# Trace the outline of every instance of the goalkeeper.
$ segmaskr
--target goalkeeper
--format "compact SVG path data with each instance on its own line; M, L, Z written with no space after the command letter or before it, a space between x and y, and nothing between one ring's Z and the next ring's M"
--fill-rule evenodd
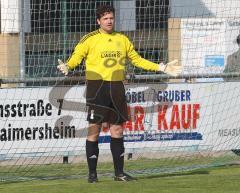
M96 10L97 22L101 28L84 36L76 46L73 53L65 64L60 59L59 62L58 68L64 75L68 75L69 70L72 70L78 66L84 58L85 59L86 67L86 77L87 81L86 96L86 101L88 108L88 112L87 119L89 123L88 134L86 142L86 153L89 171L88 183L93 183L98 181L96 168L99 153L98 142L99 133L103 123L108 123L111 135L110 147L112 154L115 172L115 177L113 178L117 181L127 181L135 179L125 173L123 169L124 165L124 153L123 130L123 123L128 120L127 104L125 98L125 91L123 83L125 76L125 66L126 58L130 59L133 65L147 70L156 71L162 71L174 76L178 74L182 69L169 65L159 65L144 59L135 51L133 45L125 35L114 31L114 15L115 11L113 7L107 5L103 5Z

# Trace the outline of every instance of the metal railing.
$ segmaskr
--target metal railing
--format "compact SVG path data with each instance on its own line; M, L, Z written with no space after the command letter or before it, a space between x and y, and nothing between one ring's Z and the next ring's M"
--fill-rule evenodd
M215 74L211 73L199 74L187 74L176 76L171 76L164 74L153 74L133 75L126 75L126 80L129 82L139 82L137 81L146 82L168 82L168 80L173 79L182 80L182 82L194 82L195 79L209 79L209 80L213 79L222 78L222 80L232 80L232 79L236 80L240 80L240 72L236 72L232 73L221 73ZM23 84L32 83L46 82L51 83L61 83L81 82L85 81L85 76L77 76L71 75L73 76L63 77L48 77L28 78L0 78L0 85L7 84L18 84L25 83Z

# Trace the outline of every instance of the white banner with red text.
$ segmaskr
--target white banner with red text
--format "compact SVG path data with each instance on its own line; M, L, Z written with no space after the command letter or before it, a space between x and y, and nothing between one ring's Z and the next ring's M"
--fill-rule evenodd
M124 137L126 152L157 150L166 151L210 150L212 151L240 149L240 102L239 98L240 94L240 82L217 82L215 83L167 84L132 84L126 85L126 99L128 103L128 109L130 120L124 124ZM88 123L86 117L85 86L59 87L31 88L20 88L0 89L0 158L11 157L30 156L75 155L84 154ZM99 141L100 151L110 152L109 148L110 136L109 128L104 126L100 134Z

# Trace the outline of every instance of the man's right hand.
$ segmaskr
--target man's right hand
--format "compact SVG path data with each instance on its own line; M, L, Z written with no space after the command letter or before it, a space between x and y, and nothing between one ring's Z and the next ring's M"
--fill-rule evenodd
M68 72L69 70L66 63L65 64L62 60L58 59L59 66L58 64L57 69L61 72L66 76L68 75Z

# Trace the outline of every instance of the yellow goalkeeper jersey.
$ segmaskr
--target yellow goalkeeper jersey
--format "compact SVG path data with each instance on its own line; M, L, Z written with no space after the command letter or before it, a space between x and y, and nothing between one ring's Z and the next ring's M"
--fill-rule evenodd
M121 81L125 79L125 65L127 57L131 62L132 64L138 67L142 68L146 70L158 71L159 65L155 63L149 61L141 57L135 50L132 44L126 36L118 32L114 32L110 34L104 33L99 30L97 30L84 36L76 46L73 53L67 61L67 65L69 69L73 69L80 65L81 61L85 58L86 68L86 79L90 80Z

